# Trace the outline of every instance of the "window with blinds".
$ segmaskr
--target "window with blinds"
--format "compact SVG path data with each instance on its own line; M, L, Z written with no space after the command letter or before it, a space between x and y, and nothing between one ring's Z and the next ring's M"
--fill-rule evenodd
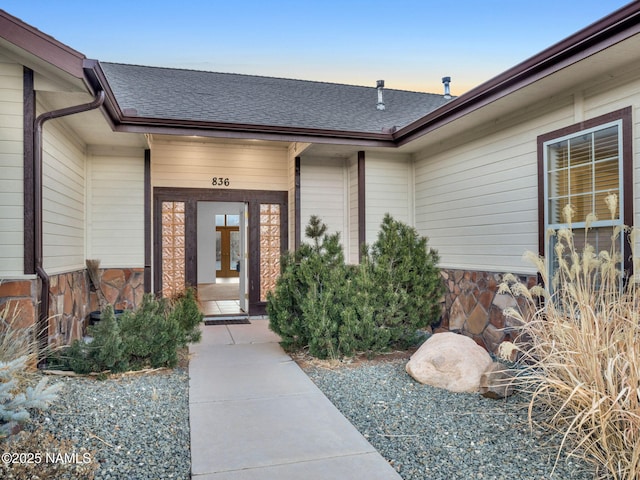
M566 224L563 214L563 209L569 203L575 208L575 215L571 222L578 227L584 223L589 213L595 213L599 221L609 225L620 222L620 207L617 211L616 218L612 219L604 199L609 193L616 193L621 200L620 158L621 154L620 125L616 123L605 127L582 132L571 136L546 143L547 207L547 223L550 228L560 228Z
M609 251L612 246L612 227L623 223L621 207L623 203L622 178L622 121L616 121L557 138L552 138L543 143L545 186L545 228L547 232L568 227L563 211L567 204L572 205L574 210L571 224L575 249L580 253L586 244L592 245L597 253L603 250ZM555 249L556 236L550 235L546 247L549 272L552 276L558 267ZM604 199L611 193L617 194L619 205L613 217ZM586 219L591 212L598 218L590 224L590 230L586 233ZM623 252L622 236L616 250Z

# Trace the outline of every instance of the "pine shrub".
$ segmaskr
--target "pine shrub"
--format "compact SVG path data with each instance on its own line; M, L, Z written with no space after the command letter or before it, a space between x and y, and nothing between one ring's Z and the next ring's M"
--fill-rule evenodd
M120 319L121 333L125 351L134 366L139 368L149 363L151 367L156 368L165 366L172 367L177 363L177 349L185 335L176 317L172 314L169 302L163 298L158 299L152 294L146 294L138 310L131 312L126 312Z
M181 337L179 343L183 347L190 343L198 343L201 339L201 331L199 327L203 320L203 315L196 299L196 294L194 288L187 288L184 292L180 294L173 299L173 308L170 314L179 325L181 332Z
M93 340L88 346L89 355L92 365L92 371L100 372L106 370L110 370L114 372L118 372L126 370L128 366L127 351L120 335L120 328L116 319L112 305L107 305L102 312L101 321L96 325L89 327L89 333L93 336Z
M415 230L386 216L382 226L382 231L370 254L366 248L363 252L364 262L358 266L345 265L339 234L327 235L327 228L318 217L312 216L305 232L311 243L304 243L296 252L285 254L282 260L282 270L274 291L267 294L267 310L270 320L270 328L281 337L283 347L288 350L308 349L310 354L320 358L350 356L358 352L374 353L384 351L393 346L406 346L415 340L417 331L437 320L443 287L437 265L438 257L436 251L427 249L427 240L418 236ZM416 300L412 296L425 296Z
M376 313L379 318L378 323L388 330L391 344L407 346L415 342L418 330L435 323L439 318L441 311L441 298L444 292L444 287L438 267L439 257L436 251L427 247L427 238L419 236L415 229L401 222L395 220L387 213L383 220L377 240L372 246L369 261L363 265L363 269L371 269L373 297L377 302Z
M99 324L88 329L93 341L77 340L52 359L54 365L82 374L106 371L118 372L128 369L174 367L178 361L178 349L184 347L190 342L200 341L199 325L203 317L199 310L194 291L190 289L171 302L163 298L157 298L152 294L146 294L137 310L124 312L117 320L110 305L104 308Z

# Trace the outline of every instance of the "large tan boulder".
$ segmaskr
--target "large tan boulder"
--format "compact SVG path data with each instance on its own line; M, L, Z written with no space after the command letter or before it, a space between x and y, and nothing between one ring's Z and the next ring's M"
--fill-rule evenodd
M470 338L460 334L448 332L435 334L426 341L411 357L406 366L407 373L420 383L426 384L456 392L475 392L479 390L481 376L492 364L492 359L487 352Z

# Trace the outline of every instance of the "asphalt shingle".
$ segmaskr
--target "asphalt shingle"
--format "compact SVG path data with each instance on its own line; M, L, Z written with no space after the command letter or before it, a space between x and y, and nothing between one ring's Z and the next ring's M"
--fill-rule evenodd
M147 118L300 128L369 133L378 133L407 125L447 102L442 95L390 89L384 89L385 111L376 110L377 92L375 87L368 87L269 77L109 63L100 63L121 109L135 109L138 116Z

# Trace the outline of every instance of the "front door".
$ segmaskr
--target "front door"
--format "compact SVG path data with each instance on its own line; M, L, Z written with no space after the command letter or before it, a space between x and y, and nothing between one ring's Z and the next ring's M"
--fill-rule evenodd
M212 275L215 267L219 276L230 275L239 277L240 291L248 293L246 297L240 299L240 306L251 315L265 315L266 293L273 289L280 270L280 256L287 250L288 216L288 191L226 190L221 191L204 189L154 187L153 238L148 241L148 248L153 248L153 290L157 295L170 296L198 283L198 256L210 266ZM242 209L233 214L216 215L215 225L207 223L206 218L198 219L199 202L208 203L227 202L245 204ZM220 236L219 266L211 260L218 256L211 237L213 233ZM209 233L205 237L207 248L199 249L198 231ZM223 222L217 217L226 217Z
M239 226L216 226L216 278L222 278L239 277L240 267L241 240Z

